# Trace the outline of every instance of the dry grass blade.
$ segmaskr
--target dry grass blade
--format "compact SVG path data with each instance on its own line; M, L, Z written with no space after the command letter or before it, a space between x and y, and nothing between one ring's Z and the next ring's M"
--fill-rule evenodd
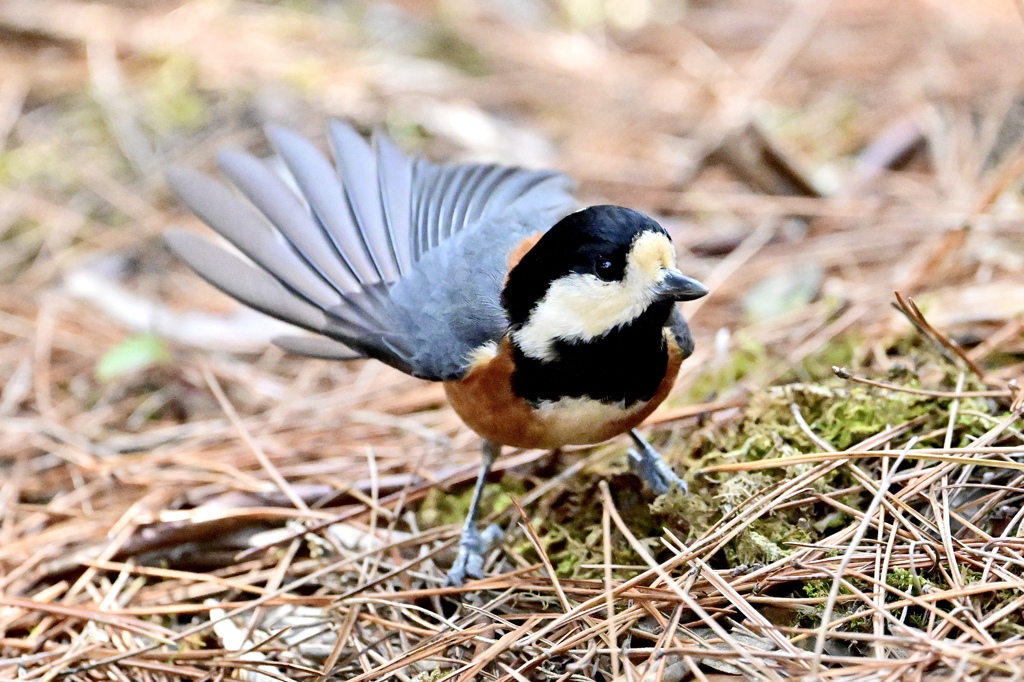
M843 555L832 583L821 619L822 623L816 639L811 674L816 676L820 674L822 657L824 653L828 630L831 624L831 618L834 611L842 579L859 544L864 538L874 515L880 508L882 500L887 493L892 480L892 476L898 468L906 454L914 445L913 438L890 469L889 474L878 486L878 491L872 500Z
M878 381L854 375L844 368L835 366L831 369L835 375L842 379L881 389L939 398L992 397L1011 397L1011 390L1004 390L965 391L961 390L953 391L942 391L921 389Z
M679 586L676 582L643 546L625 524L617 510L606 483L602 482L600 486L604 504L608 507L611 517L620 533L622 533L633 548L664 583L670 589L719 637L734 651L742 657L746 650L691 596ZM761 661L749 661L750 668L770 679L777 680L782 678L776 672L768 668Z
M515 498L509 498L520 515L522 525L525 530L531 544L540 557L549 578L563 608L563 613L569 612L572 608L563 589L551 560L543 546L525 511Z
M767 460L707 466L702 469L704 473L751 471L843 460L854 458L899 458L904 455L902 451L888 450L856 451L822 452L784 456ZM906 457L912 459L970 466L977 466L1024 471L1024 462L1002 459L987 459L965 456L970 454L983 455L1010 455L1019 454L1019 448L1007 447L982 447L978 448L952 448L945 450L918 448L907 453Z
M961 347L940 331L931 325L913 300L903 296L898 290L895 294L897 301L897 309L906 316L908 320L918 328L924 336L928 338L950 353L964 363L972 372L977 377L984 380L986 375L984 371Z
M231 422L271 478L297 509L305 511L310 510L303 499L299 497L273 464L262 449L252 438L214 376L208 368L203 368L203 377Z

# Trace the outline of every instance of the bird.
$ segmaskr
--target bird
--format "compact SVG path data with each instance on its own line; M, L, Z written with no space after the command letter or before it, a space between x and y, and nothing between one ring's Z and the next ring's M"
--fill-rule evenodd
M669 233L654 219L633 209L611 205L577 206L572 179L559 172L491 163L438 163L405 153L384 134L375 134L370 143L350 125L333 119L327 126L333 164L312 142L288 128L272 126L265 130L278 159L265 160L241 151L220 151L216 164L234 188L193 169L173 165L165 172L170 188L189 209L231 245L227 248L189 229L171 228L164 233L166 244L202 278L245 305L299 328L272 341L287 352L329 360L373 359L420 379L442 383L449 402L463 422L482 439L482 463L447 585L484 576L484 555L502 533L496 525L477 529L482 489L503 447L550 449L599 443L628 432L637 448L629 451L631 465L657 495L687 485L635 429L668 396L682 361L693 353L693 336L676 303L701 298L709 289L680 270Z

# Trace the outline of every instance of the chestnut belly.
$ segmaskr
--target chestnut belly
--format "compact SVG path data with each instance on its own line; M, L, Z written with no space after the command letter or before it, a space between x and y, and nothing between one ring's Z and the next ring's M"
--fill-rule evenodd
M513 447L553 449L567 445L578 445L598 443L624 433L637 426L667 397L677 375L681 359L679 352L670 352L667 372L656 393L650 400L627 405L606 403L585 397L568 397L553 401L544 401L535 407L512 390L513 362L505 341L499 348L478 357L464 379L444 383L449 401L464 422L480 436L494 443Z

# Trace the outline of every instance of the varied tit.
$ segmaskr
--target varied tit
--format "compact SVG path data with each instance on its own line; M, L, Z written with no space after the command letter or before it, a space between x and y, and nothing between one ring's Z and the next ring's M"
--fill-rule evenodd
M676 254L667 232L653 219L628 208L603 205L576 210L569 179L559 173L485 164L442 165L404 155L387 138L377 135L373 149L351 128L334 121L329 133L336 168L304 138L282 128L268 133L294 182L287 182L270 165L247 154L226 151L218 156L219 167L241 194L195 171L176 168L167 173L174 192L202 219L242 253L243 259L188 231L170 230L165 236L171 248L208 282L251 307L313 333L274 339L281 348L307 356L339 360L371 357L412 376L443 383L454 410L483 440L483 462L449 584L482 575L484 551L500 532L494 526L481 533L476 526L481 489L502 446L555 449L570 444L593 444L629 432L639 448L629 456L656 494L684 484L634 429L667 397L682 361L694 350L691 334L675 303L704 297L708 289L677 269Z

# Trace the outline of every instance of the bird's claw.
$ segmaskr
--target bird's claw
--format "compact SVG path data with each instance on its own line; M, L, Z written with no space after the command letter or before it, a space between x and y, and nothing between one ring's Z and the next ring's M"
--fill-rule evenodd
M688 485L668 465L658 452L641 438L634 436L637 448L628 451L628 459L631 470L639 476L651 489L657 496L667 493L674 488L678 488L683 494L688 494Z
M491 524L482 533L474 528L463 532L459 545L458 553L446 577L445 586L452 587L461 586L468 578L481 579L484 575L483 568L484 556L491 547L502 535L502 530L497 524Z

